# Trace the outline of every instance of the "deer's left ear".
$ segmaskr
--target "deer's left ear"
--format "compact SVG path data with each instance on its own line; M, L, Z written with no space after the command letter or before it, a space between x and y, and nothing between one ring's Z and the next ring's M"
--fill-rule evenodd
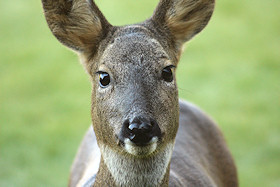
M169 30L177 47L180 48L183 43L189 40L203 29L207 24L210 19L214 9L215 0L161 0L152 18L151 19L160 25Z
M106 35L108 31L111 26L107 21L98 8L92 0L42 0L45 16L50 29L56 38L63 44L75 51L82 52L92 51L96 50L100 42Z

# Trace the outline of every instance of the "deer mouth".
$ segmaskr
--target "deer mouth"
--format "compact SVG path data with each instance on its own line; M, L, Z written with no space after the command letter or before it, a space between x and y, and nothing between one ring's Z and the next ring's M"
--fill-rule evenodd
M133 155L138 156L146 156L152 154L157 149L158 145L159 138L157 137L153 137L148 143L142 144L144 143L139 144L135 143L128 138L125 139L123 143L123 144L125 151Z

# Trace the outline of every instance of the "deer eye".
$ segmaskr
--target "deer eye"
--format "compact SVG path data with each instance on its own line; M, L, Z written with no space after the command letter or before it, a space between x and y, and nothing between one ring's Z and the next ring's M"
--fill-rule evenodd
M162 72L161 76L164 81L168 82L172 82L173 80L173 69L171 69L175 67L172 65L165 67L162 71Z
M99 83L100 87L104 88L108 86L110 83L110 78L109 74L105 72L99 72L101 71L97 72L99 76Z

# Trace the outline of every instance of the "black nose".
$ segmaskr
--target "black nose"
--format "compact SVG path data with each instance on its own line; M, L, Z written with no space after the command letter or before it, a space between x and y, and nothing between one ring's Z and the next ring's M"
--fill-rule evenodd
M142 117L136 117L132 120L126 120L123 124L121 131L119 135L119 139L122 141L127 138L131 141L137 145L142 146L150 142L153 137L158 137L159 139L161 135L161 131L156 121L152 119L147 120L149 119Z

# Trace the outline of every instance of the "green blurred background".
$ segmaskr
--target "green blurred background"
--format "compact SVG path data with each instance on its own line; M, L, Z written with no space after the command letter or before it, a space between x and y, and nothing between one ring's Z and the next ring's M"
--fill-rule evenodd
M39 0L14 0L10 1L0 0L0 180L0 186L66 186L71 163L83 135L91 123L90 114L90 102L91 86L88 77L79 63L76 55L65 48L54 38L48 28L43 15L41 4ZM218 0L214 14L207 28L187 45L177 72L179 91L180 97L195 103L212 116L218 123L223 131L238 167L240 183L242 187L280 187L280 6L280 0L261 1L238 0L232 1ZM96 0L98 4L110 22L115 25L122 25L141 21L150 16L158 1L154 0Z

